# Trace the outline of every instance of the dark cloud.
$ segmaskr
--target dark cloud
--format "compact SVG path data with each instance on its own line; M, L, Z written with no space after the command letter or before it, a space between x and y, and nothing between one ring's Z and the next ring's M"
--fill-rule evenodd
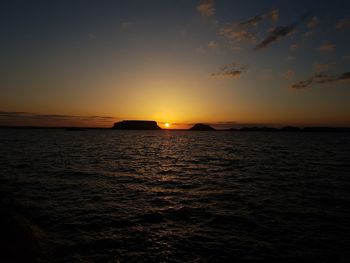
M13 116L26 116L30 115L28 116L32 115L31 113L27 112L14 112L0 111L0 116L10 116L8 117Z
M236 48L236 43L241 42L246 42L256 44L256 36L260 33L256 32L252 32L251 27L255 27L261 22L266 19L270 19L275 22L279 19L279 9L273 8L267 12L260 14L256 15L250 19L237 23L228 23L220 28L219 35L223 36L229 40Z
M350 72L345 72L345 73L338 75L334 76L323 73L319 73L315 74L306 80L300 81L296 83L291 86L292 89L304 89L311 88L313 84L322 84L333 83L346 80L350 80Z
M245 21L239 23L240 26L256 26L262 21L267 18L270 18L271 20L276 22L279 18L279 10L275 8L274 8L269 11L265 13L257 15Z
M266 47L272 43L286 36L291 34L295 31L297 24L295 23L287 26L283 26L277 27L270 32L268 36L255 47L254 50L258 51Z
M238 24L241 26L257 26L259 22L260 22L264 19L264 15L258 15L254 16L254 17L240 23Z
M79 125L85 126L94 125L107 125L112 123L116 118L108 116L82 116L68 115L46 114L38 114L26 112L14 112L0 111L0 125L32 125L36 126L40 125L45 126L45 125L52 126Z
M267 37L259 43L258 43L254 49L256 51L260 50L277 41L285 37L290 35L295 32L298 26L301 22L306 23L311 25L309 26L316 26L316 23L318 23L318 17L312 16L312 14L310 13L305 13L298 21L286 26L279 26L269 31L269 33Z
M231 78L238 78L241 74L241 73L247 69L247 66L243 66L238 64L239 63L230 63L232 64L227 64L220 67L219 71L211 74L212 77L216 77Z

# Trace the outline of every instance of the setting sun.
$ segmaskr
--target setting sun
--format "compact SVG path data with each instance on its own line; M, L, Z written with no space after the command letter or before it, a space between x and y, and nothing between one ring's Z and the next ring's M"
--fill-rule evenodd
M170 127L170 123L166 123L164 124L166 128L169 128Z

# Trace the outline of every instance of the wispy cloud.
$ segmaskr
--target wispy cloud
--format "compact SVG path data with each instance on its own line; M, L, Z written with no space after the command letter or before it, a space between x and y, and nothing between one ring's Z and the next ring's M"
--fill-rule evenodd
M339 19L335 26L336 29L345 29L350 28L350 19L341 19L340 21Z
M212 77L216 77L231 78L238 78L244 70L245 71L248 67L249 66L244 66L237 63L230 63L232 64L227 64L220 67L219 71L216 72L211 74Z
M251 29L258 26L263 20L270 19L274 22L278 21L279 17L279 10L276 8L272 8L272 9L264 13L256 15L246 20L239 22L231 23L227 23L220 28L219 34L224 37L228 39L235 47L237 47L237 43L242 42L250 43L251 44L255 44L257 40L257 36L260 33Z
M214 17L215 15L214 0L202 0L196 7L197 12L204 17L209 18Z
M320 52L330 52L334 51L336 46L335 45L335 44L328 42L327 42L323 44L319 47L316 49Z
M254 50L258 51L266 47L272 43L284 37L292 34L296 29L296 23L286 26L281 26L274 28L264 40L257 44Z
M329 70L333 68L333 67L337 64L333 62L331 63L322 63L317 62L313 63L314 70L317 72L324 72Z
M214 41L210 41L207 46L209 48L207 49L213 50L219 48L219 44L218 43Z
M220 47L219 43L215 41L210 41L207 45L206 47L201 46L196 48L195 51L198 54L205 54L209 52L210 51L215 51L219 49Z
M269 13L269 15L272 21L277 22L279 19L279 9L275 8L273 8Z
M255 17L250 18L247 20L239 23L240 26L251 26L255 27L262 21L267 18L269 18L273 21L275 22L278 21L279 17L279 10L276 8L274 8L269 11L265 13L257 15L253 16Z
M350 72L345 72L345 73L338 75L333 76L323 73L318 73L305 80L300 81L296 83L291 86L292 89L299 89L297 90L311 88L313 84L321 84L334 83L342 81L349 81L350 79Z
M251 43L255 43L256 42L256 38L254 34L246 30L241 28L234 24L227 24L220 29L220 34L228 39L233 43L241 42L243 41L247 41Z
M309 13L307 13L300 17L300 19L293 23L285 26L279 26L269 30L269 33L266 38L256 45L254 49L256 51L258 51L265 48L271 44L287 36L289 36L293 34L293 33L297 31L297 27L302 23L312 23L309 25L316 25L317 22L318 24L318 17L314 16L310 16L312 15Z
M0 111L0 125L22 125L45 126L102 126L106 127L111 126L113 122L116 118L108 116L82 116L68 115L46 114L39 114L27 112L16 112Z

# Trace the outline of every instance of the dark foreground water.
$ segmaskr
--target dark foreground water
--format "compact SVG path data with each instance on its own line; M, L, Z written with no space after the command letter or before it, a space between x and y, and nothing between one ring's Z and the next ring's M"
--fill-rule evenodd
M350 262L350 133L299 133L209 132L129 131L93 130L78 132L59 130L20 130L2 129L0 133L0 175L2 207L2 261L81 262L220 262L227 260L238 262L266 260L280 262Z

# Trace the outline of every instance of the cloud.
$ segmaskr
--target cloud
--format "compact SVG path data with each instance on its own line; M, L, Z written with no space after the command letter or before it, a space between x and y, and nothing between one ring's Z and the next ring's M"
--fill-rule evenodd
M291 86L292 89L304 89L311 88L313 84L320 84L335 83L341 81L350 80L350 72L346 72L344 73L339 75L333 76L323 73L317 73L307 79L296 83Z
M336 29L345 29L350 28L350 19L341 19L340 21L339 19L335 26Z
M329 43L331 42L327 42L323 44L318 48L316 49L320 52L330 52L334 51L335 47L335 44Z
M214 41L210 41L207 46L209 47L207 48L213 50L219 48L219 44L218 43Z
M329 70L333 68L336 64L337 63L322 63L317 62L313 63L313 66L316 72L324 72Z
M239 63L230 63L232 64L227 64L220 67L219 71L211 74L212 77L216 77L231 78L238 78L241 74L241 73L247 69L247 66L243 66L238 64Z
M283 73L283 78L287 79L288 80L292 79L293 77L294 79L295 73L292 69L290 69L288 70L287 71Z
M256 43L256 36L259 32L251 32L250 28L255 27L261 22L265 19L270 19L275 22L279 19L279 9L274 8L269 11L262 14L255 15L255 16L244 21L237 23L228 23L220 28L219 34L230 40L233 43L241 42L245 41L251 43Z
M111 126L113 122L116 118L108 116L82 116L68 115L46 114L39 114L27 112L14 112L0 111L0 125L14 125L37 126L86 126L103 126L107 127Z
M196 48L195 51L198 54L204 54L208 52L208 51L212 51L217 50L220 46L217 42L213 41L210 41L207 45L206 47L202 47L202 46Z
M264 19L264 15L258 15L254 16L254 17L240 23L238 24L241 26L254 26L254 27L258 25L258 23L262 21Z
M202 16L207 18L211 18L211 17L215 16L214 0L202 0L196 7L197 12Z
M275 8L273 8L270 12L270 14L269 14L272 21L277 22L279 19L279 10Z
M255 27L262 21L267 18L269 18L273 21L275 22L278 21L279 17L279 10L275 8L274 8L269 11L265 13L258 15L255 16L245 21L239 23L240 26L251 26Z
M301 22L306 23L308 23L313 22L315 25L317 20L319 19L314 16L310 16L312 15L310 13L306 13L296 22L293 23L285 26L279 26L270 30L268 36L263 40L259 43L258 43L254 49L256 51L258 51L283 38L291 35L296 31L297 27Z
M262 41L258 44L257 43L256 47L253 49L257 51L262 49L266 47L272 43L280 39L293 33L296 29L296 23L286 26L283 26L277 27L271 31L267 37Z
M227 38L234 43L245 41L252 42L250 43L254 43L256 42L256 38L254 34L251 33L244 29L237 27L237 25L232 24L228 24L220 29L220 35L221 35Z

